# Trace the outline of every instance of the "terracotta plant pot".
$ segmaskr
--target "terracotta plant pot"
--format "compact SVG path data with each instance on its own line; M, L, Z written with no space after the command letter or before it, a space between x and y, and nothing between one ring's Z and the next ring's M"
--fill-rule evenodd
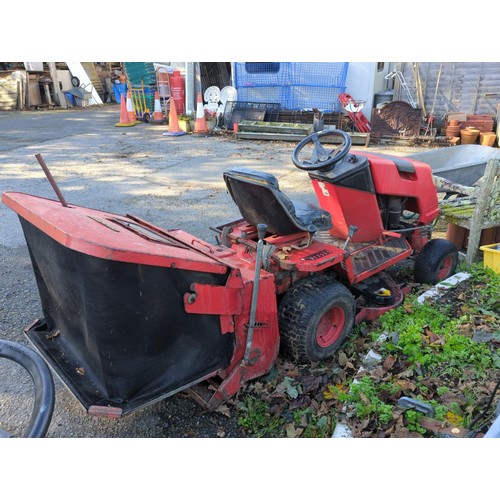
M459 126L459 120L453 119L451 120L449 120L449 126L450 126L454 127Z
M445 136L448 137L460 137L460 132L458 131L459 132L453 131L448 130L450 129L445 129Z
M493 146L495 142L496 138L496 133L494 132L483 132L485 133L480 133L479 140L480 144L482 145L489 146Z
M461 130L460 134L461 138L461 144L474 144L479 136L480 132L479 130L471 127L467 127L467 128Z
M445 128L445 133L446 137L459 137L460 135L460 126L449 126Z

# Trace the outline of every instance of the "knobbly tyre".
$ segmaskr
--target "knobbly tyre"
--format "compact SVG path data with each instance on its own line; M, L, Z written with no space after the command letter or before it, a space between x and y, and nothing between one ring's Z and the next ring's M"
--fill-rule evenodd
M222 174L227 190L241 212L241 219L212 228L217 234L213 245L182 230L165 230L130 214L122 216L66 203L48 169L44 168L59 200L54 200L17 192L3 192L2 201L18 214L30 253L44 315L24 330L31 343L90 414L117 418L184 390L210 410L233 397L246 382L269 372L279 353L302 364L329 359L347 338L356 323L372 320L402 303L405 291L386 272L392 265L414 258L416 282L436 283L454 273L459 252L448 240L431 239L432 224L439 215L438 198L430 166L418 160L351 151L351 136L339 130L311 134L297 145L291 158L295 166L309 174L318 205L293 202L279 189L278 180L270 173L238 167ZM410 220L402 216L405 211L416 214Z

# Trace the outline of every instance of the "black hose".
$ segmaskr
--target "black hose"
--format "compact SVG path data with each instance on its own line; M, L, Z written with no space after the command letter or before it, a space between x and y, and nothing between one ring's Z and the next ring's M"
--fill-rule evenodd
M466 437L475 437L476 434L481 431L482 428L486 426L488 423L487 421L475 429L474 427L479 421L484 416L491 406L494 398L500 386L500 378L497 382L495 387L491 394L488 402L486 406L483 410L474 420L470 425L471 429L467 434Z
M0 358L4 358L9 359L17 363L27 370L33 380L35 391L35 399L31 418L23 437L28 438L39 438L45 436L51 421L55 402L55 391L53 377L48 367L43 359L36 353L30 349L20 344L4 340L0 340Z

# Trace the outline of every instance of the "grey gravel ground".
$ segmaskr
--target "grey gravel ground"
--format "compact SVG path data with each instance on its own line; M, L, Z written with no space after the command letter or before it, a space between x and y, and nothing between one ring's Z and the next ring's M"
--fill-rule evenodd
M119 117L119 106L111 105L80 110L0 113L0 191L18 191L54 198L54 194L35 157L40 152L68 202L120 214L131 213L167 229L179 228L213 243L215 234L208 228L240 216L226 191L222 178L222 171L238 166L246 166L271 172L279 178L280 188L293 198L312 201L314 196L305 173L296 169L291 162L293 143L236 140L229 134L205 137L195 136L166 137L162 135L168 127L146 124L123 128L114 126ZM243 437L237 425L234 409L229 404L230 416L206 411L184 395L180 394L133 413L120 420L109 420L88 416L74 396L56 379L56 406L47 438L77 438ZM42 314L28 252L17 216L4 205L0 205L0 337L30 346L22 329ZM0 359L0 427L16 435L21 435L31 410L32 398L31 382L10 362ZM370 146L369 150L404 155L421 149L408 147L391 148Z

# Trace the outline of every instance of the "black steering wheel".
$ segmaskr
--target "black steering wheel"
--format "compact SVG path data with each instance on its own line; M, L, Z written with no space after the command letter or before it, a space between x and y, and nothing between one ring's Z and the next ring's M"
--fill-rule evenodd
M350 149L352 142L350 135L343 131L338 129L329 130L311 134L298 143L293 152L292 157L292 161L297 168L307 171L321 170L326 171L331 170L334 166L346 156ZM320 140L329 136L339 136L342 140L341 144L327 152ZM306 146L313 146L308 148L311 156L307 159L300 159L301 154Z
M15 362L22 366L30 375L33 381L35 390L35 398L31 418L25 431L22 437L27 438L43 438L46 434L53 414L55 399L55 393L54 382L50 371L44 360L36 353L30 349L18 343L2 340L0 340L0 358L5 358ZM12 435L1 429L0 430L0 437L13 437Z

